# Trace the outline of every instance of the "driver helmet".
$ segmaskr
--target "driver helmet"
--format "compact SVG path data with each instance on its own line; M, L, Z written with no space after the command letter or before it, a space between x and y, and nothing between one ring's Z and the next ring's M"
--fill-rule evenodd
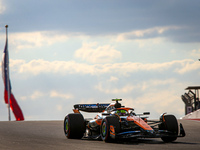
M120 116L125 116L126 115L126 111L124 110L118 110L117 109L116 114Z

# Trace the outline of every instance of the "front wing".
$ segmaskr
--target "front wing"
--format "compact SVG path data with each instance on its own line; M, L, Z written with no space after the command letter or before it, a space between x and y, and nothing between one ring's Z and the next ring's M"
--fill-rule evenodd
M113 131L113 126L111 126L110 130L110 134L111 138L116 139L120 139L137 138L153 138L170 137L183 137L185 136L185 132L183 127L181 123L180 126L180 128L179 135L175 135L171 132L166 130L160 130L156 131L152 130L151 131L145 130L147 131L143 130L145 131L138 130L134 131L129 131L117 133L115 133L114 129Z

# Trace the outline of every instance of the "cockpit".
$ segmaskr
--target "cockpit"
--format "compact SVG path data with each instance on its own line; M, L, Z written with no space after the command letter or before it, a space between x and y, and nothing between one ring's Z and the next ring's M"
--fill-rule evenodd
M127 108L129 109L125 108L123 109L116 109L112 111L111 112L112 115L125 116L135 116L136 115L133 111L134 109Z
M111 112L111 114L115 114L119 116L129 116L130 114L126 111L128 110L121 109L117 109L119 110L115 110Z

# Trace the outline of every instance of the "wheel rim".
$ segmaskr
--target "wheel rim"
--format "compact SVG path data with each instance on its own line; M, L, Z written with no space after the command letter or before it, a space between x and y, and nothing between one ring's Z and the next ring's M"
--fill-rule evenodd
M68 134L69 128L69 123L67 118L65 121L65 133Z
M106 122L104 122L102 126L102 136L105 137L106 137L107 127L106 126Z

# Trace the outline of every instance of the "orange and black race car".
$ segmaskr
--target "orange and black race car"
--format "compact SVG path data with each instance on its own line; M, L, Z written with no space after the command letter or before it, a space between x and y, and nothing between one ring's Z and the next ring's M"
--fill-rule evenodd
M74 110L73 108L74 113L71 113L66 116L64 120L64 132L67 138L75 138L80 139L84 137L92 139L101 139L106 142L109 142L120 139L141 138L161 138L165 142L170 142L175 141L179 137L185 137L185 132L182 124L178 125L177 118L173 115L168 115L165 113L161 114L159 121L152 120L148 120L146 116L150 114L149 112L145 112L142 114L135 114L133 108L125 107L120 104L121 99L112 99L116 103L106 104L78 104L74 105ZM80 111L91 112L99 112L97 116L93 119L84 119L84 118Z

